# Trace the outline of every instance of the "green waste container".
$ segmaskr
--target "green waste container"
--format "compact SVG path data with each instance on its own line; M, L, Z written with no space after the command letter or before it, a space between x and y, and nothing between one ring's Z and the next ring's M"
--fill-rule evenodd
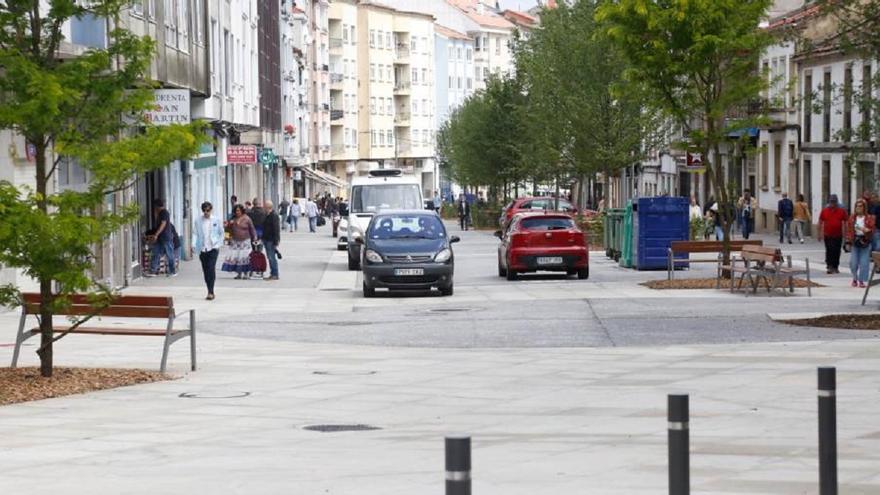
M633 208L633 201L628 201L624 212L622 224L623 226L621 234L620 244L621 254L619 260L619 266L626 268L633 267Z
M624 218L625 210L622 208L609 208L605 210L604 225L604 243L607 257L617 261L620 259L622 247L621 241L623 237Z

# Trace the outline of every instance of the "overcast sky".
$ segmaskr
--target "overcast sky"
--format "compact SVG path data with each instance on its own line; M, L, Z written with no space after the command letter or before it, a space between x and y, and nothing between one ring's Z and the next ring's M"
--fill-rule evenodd
M537 4L537 0L500 0L500 6L504 9L523 10L527 10L533 7Z

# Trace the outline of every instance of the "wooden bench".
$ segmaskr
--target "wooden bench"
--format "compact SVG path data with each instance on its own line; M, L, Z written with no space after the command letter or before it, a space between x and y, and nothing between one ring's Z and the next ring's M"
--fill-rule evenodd
M871 256L873 262L873 266L871 272L870 278L866 287L861 304L865 306L870 288L879 284L880 284L880 279L875 280L875 275L880 267L880 252L876 251L872 251Z
M740 273L740 278L737 288L741 287L743 281L747 276L754 293L762 280L765 284L769 293L774 288L784 288L782 282L786 281L790 292L794 292L794 277L801 275L806 275L808 296L811 296L811 283L809 265L809 260L805 259L805 268L793 267L791 256L783 257L780 249L771 247L755 246L744 246L739 257L732 257L730 265L719 264L719 270L716 288L720 288L721 272L730 270L731 274L731 292L733 292L735 275ZM737 261L741 262L741 266L737 266Z
M673 280L676 263L692 263L709 262L718 264L721 259L723 250L723 241L671 241L668 251L668 279ZM732 240L730 243L730 249L731 253L740 252L744 246L750 245L759 246L763 245L763 241L759 240ZM719 253L716 259L683 259L677 259L675 256L679 254L691 254L694 253Z
M170 345L176 341L186 337L190 338L191 370L196 371L196 361L195 310L186 310L179 313L175 313L172 297L158 296L124 296L115 297L111 305L98 311L96 316L82 326L76 328L69 333L103 335L164 337L164 344L160 367L160 372L165 372ZM36 293L25 293L19 327L15 345L11 367L16 368L22 343L32 337L40 335L40 328L25 329L27 316L40 314L40 295ZM165 328L140 328L99 326L98 317L153 319L160 319L166 322ZM96 312L84 295L74 295L68 308L55 315L62 316L85 316ZM185 329L174 329L175 319L187 313L189 314L189 327ZM56 334L70 330L70 325L55 325L53 329Z

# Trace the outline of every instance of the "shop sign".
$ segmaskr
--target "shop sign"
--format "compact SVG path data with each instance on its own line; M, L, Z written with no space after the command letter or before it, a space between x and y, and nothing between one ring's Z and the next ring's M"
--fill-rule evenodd
M275 163L276 157L272 148L263 148L260 153L259 158L259 162L264 165Z
M257 164L257 150L255 146L251 145L232 145L227 146L226 153L227 163L232 164Z
M162 126L174 124L188 124L191 122L190 105L190 92L186 89L160 89L154 91L154 103L151 109L146 111L144 115L145 120L153 125Z

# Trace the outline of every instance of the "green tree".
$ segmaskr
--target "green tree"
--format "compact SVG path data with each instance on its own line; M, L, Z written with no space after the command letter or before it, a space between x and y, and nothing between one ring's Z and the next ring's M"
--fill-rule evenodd
M529 38L519 43L516 50L517 68L525 82L525 90L529 96L526 108L529 117L531 149L537 156L534 162L545 167L544 175L556 181L575 178L583 181L599 172L609 177L620 169L636 163L640 158L640 150L650 146L652 130L658 127L656 112L645 106L640 92L622 91L623 76L628 62L595 20L597 1L583 0L572 3L560 2L557 8L543 11L540 28L536 29Z
M758 69L758 57L772 42L771 36L758 26L766 17L771 0L620 0L603 2L597 11L597 19L604 24L608 35L624 53L630 64L627 76L634 89L644 93L649 104L670 116L684 131L688 146L702 153L708 177L719 206L721 223L725 234L725 260L729 258L728 240L735 215L734 202L736 198L733 184L729 184L721 160L721 146L730 132L751 125L748 118L732 118L742 116L749 103L758 97L768 83Z
M0 3L0 123L0 128L17 133L35 148L35 190L20 190L7 182L0 183L0 265L21 269L39 283L41 300L39 315L41 342L38 352L43 377L53 375L53 342L66 334L54 335L53 314L70 304L70 294L89 292L96 312L112 298L111 290L92 279L93 248L114 231L137 216L137 206L117 212L106 211L101 205L108 194L127 188L139 174L165 166L172 160L193 156L203 138L201 125L152 127L141 119L133 124L122 116L139 117L152 105L149 81L145 77L155 50L153 40L134 35L118 26L118 19L129 0L95 0L88 2L72 0L10 0ZM59 54L65 23L86 16L107 19L110 26L107 49L91 49L72 59ZM88 173L90 183L85 191L52 191L51 184L60 163L66 159L76 160ZM16 286L0 287L0 304L13 305L23 302ZM92 316L86 315L71 320L72 327L79 326Z

